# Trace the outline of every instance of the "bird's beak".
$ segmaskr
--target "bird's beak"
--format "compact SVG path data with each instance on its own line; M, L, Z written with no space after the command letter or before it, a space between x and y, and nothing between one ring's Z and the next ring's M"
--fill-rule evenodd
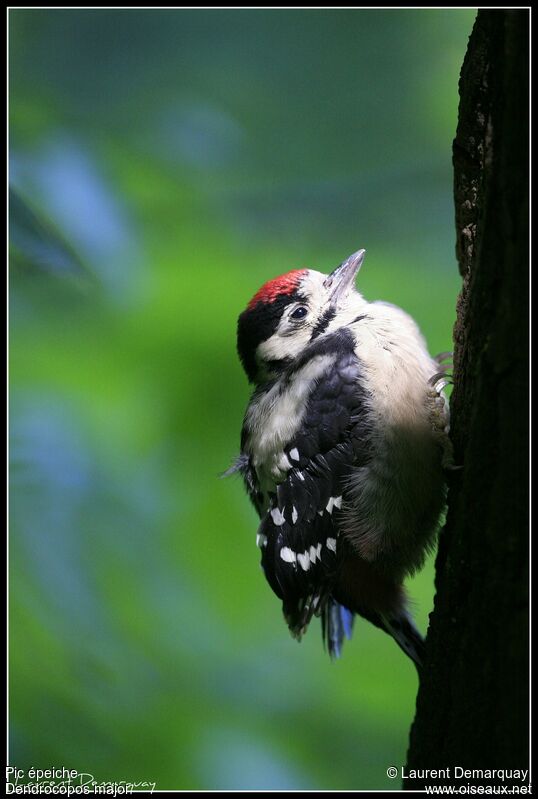
M348 258L332 272L328 276L324 282L324 287L328 289L330 293L329 298L332 304L337 304L339 300L346 296L352 288L356 277L362 264L365 254L365 250L361 249Z

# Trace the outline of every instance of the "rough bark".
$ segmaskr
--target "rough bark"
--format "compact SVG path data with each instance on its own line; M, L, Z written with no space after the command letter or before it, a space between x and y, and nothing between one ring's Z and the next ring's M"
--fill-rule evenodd
M417 699L417 713L411 732L407 769L451 768L448 779L404 779L404 787L415 789L434 784L487 784L485 779L455 778L455 766L471 769L528 769L528 224L528 10L485 10L478 13L461 72L459 118L453 149L458 263L463 280L454 333L454 389L451 400L451 423L455 462L464 468L451 474L446 525L441 534L436 567L436 598L427 639L426 662Z

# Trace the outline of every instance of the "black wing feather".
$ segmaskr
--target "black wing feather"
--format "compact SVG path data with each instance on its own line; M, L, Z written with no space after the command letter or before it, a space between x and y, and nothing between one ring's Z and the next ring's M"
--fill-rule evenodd
M268 581L275 592L283 600L284 612L291 630L297 637L301 635L314 613L326 618L331 586L337 567L340 504L345 501L346 481L352 468L367 461L370 452L368 414L365 393L360 381L361 365L354 352L352 337L339 335L335 343L337 347L334 363L327 375L313 387L300 430L286 448L287 457L293 465L270 499L270 506L262 519L259 531L267 542L262 548L262 565ZM336 649L326 635L331 652ZM331 604L329 616L334 616L336 612ZM339 630L344 631L347 625L340 623Z

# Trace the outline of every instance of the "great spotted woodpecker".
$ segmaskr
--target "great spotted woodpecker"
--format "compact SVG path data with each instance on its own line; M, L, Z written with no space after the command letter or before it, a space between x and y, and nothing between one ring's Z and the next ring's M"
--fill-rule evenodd
M239 471L261 520L257 535L264 575L283 604L284 616L293 635L300 640L314 614L321 617L323 639L331 656L339 656L344 638L350 638L355 613L388 632L419 667L424 643L409 614L403 580L420 567L433 542L445 495L444 466L449 466L448 407L443 391L447 381L441 362L431 358L415 321L392 303L366 301L353 285L366 251L359 250L328 275L309 269L293 270L262 285L238 320L238 352L249 381L256 385L243 421L240 456L229 472Z

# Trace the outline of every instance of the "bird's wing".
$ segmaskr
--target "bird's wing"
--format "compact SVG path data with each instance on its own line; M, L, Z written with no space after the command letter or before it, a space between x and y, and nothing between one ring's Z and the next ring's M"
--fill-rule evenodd
M330 371L314 388L310 396L300 430L286 448L286 455L292 467L270 498L270 504L257 533L262 551L262 564L267 579L275 592L283 601L285 614L292 632L300 637L313 613L318 613L325 606L337 565L339 524L346 493L346 481L353 467L365 463L369 456L369 429L366 397L360 383L360 364L351 346L338 354Z
M248 454L243 452L237 457L232 464L220 477L227 477L237 473L241 473L246 491L260 518L262 518L265 511L263 500L263 496L260 491L258 478L254 467Z

